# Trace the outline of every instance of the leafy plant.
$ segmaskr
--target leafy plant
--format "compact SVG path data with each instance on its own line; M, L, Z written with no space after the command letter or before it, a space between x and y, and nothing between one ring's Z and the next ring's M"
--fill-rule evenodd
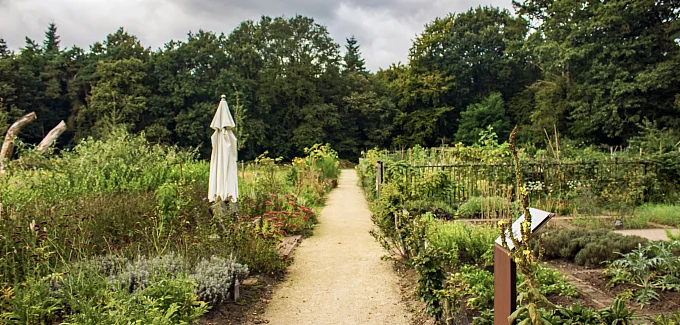
M677 312L670 315L658 315L654 317L651 321L653 325L676 325L680 324L680 312Z
M498 234L496 229L486 226L477 226L455 221L451 222L445 222L434 220L430 224L430 229L428 237L429 244L436 246L451 252L456 252L459 256L458 260L465 263L478 264L489 264L492 258L493 244Z
M621 254L621 258L611 263L606 272L611 279L608 285L612 286L619 283L630 283L635 285L640 288L635 292L635 299L641 305L646 305L652 300L658 300L659 296L655 289L668 290L680 290L680 258L673 253L673 249L678 249L678 242L671 242L669 243L659 242L643 245L639 245L638 248L627 254Z

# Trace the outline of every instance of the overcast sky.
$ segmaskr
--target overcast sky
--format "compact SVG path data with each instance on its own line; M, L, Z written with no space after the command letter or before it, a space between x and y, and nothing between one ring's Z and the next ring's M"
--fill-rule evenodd
M491 5L511 9L511 0L308 0L83 0L0 0L0 36L6 40L10 48L15 49L22 47L26 36L41 42L47 26L53 20L57 25L63 46L77 45L86 48L96 41L101 41L120 26L139 37L145 46L157 49L171 39L185 40L188 32L201 29L228 34L242 21L249 19L258 20L261 15L277 16L284 15L288 17L297 14L313 17L316 22L327 26L336 42L344 46L346 37L356 35L368 68L374 71L400 61L405 63L412 40L423 30L425 24L450 12L461 12L480 5Z

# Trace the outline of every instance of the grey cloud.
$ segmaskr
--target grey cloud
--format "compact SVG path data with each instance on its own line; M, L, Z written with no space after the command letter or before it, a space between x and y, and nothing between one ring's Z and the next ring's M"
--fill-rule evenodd
M480 5L490 5L511 8L510 0L396 0L292 0L286 1L274 0L93 0L0 0L0 36L6 40L11 48L17 49L23 46L25 36L42 41L44 30L51 21L56 22L64 46L76 45L84 47L101 40L121 26L138 36L145 45L156 49L172 39L185 39L188 32L200 29L229 34L241 21L249 19L258 20L261 15L275 16L284 15L289 17L298 14L314 17L316 22L327 26L331 35L340 45L344 45L346 37L353 35L357 37L369 69L374 70L399 61L406 62L409 48L413 40L423 29L425 24L450 12L461 12Z

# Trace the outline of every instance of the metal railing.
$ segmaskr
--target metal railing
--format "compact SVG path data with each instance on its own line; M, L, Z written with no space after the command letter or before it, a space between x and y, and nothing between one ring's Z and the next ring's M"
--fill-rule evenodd
M664 190L652 185L656 171L656 165L647 161L612 160L595 162L533 162L521 164L521 169L523 182L533 195L566 199L580 191L587 191L596 196L606 195L612 199L618 195L624 197L622 192L636 190L633 198L627 196L626 200L644 201L653 191ZM459 204L474 196L496 196L507 197L516 185L515 170L513 164L491 164L467 163L448 165L411 165L404 163L389 163L379 162L376 167L376 194L379 195L383 183L398 182L408 196L444 200L451 204Z

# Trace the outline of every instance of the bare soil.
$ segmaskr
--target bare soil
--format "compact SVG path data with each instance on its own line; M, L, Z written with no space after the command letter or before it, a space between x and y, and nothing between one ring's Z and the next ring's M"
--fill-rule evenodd
M250 286L242 286L240 291L241 295L240 299L236 302L230 301L215 307L206 315L202 318L199 324L204 325L243 325L262 324L267 322L261 317L268 303L271 299L274 288L284 280L284 275L261 275L257 276L257 283Z
M611 302L615 299L617 295L632 289L637 289L632 285L617 285L612 288L607 288L608 279L602 275L603 269L591 269L573 264L563 260L553 260L548 263L564 273L572 276L595 289L597 291L603 293ZM677 312L680 308L680 292L667 292L658 290L660 296L659 300L654 300L648 305L642 308L633 301L627 305L632 309L636 309L636 316L652 316L664 313Z

